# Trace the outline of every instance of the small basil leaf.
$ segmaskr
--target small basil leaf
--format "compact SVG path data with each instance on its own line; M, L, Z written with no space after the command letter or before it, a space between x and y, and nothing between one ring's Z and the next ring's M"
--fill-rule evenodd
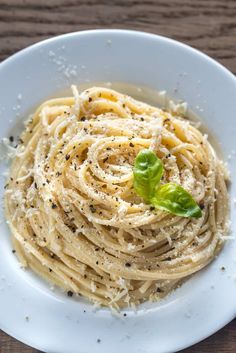
M176 215L184 217L193 217L197 218L201 217L202 213L200 208L190 194L184 189L180 186L174 183L168 183L163 185L162 185L156 190L155 195L151 200L151 202L156 208L167 211Z
M149 203L151 197L154 195L156 187L159 183L163 174L163 165L161 160L152 151L147 149L142 149L136 157L134 166L133 170L134 178L134 188L137 194L143 198Z

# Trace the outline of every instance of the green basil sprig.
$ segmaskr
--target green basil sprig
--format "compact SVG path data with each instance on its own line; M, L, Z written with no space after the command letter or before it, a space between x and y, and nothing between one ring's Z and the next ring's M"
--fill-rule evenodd
M143 198L147 202L159 209L184 217L193 217L197 218L201 217L202 213L200 208L190 194L183 188L181 186L174 183L168 183L160 186L160 181L164 171L163 164L161 160L157 157L153 151L146 149L142 149L136 157L133 170L134 180L134 188L137 194Z
M163 174L163 165L161 160L157 158L155 154L149 150L145 149L140 151L136 157L133 171L134 175L134 187L137 194L143 198L147 202L154 196L156 187L159 183Z

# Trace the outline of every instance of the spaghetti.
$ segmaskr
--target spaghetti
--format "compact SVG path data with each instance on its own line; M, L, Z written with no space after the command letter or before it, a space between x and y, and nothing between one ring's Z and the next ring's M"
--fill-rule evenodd
M156 300L164 296L189 276L206 266L220 251L226 231L228 208L225 170L206 137L186 119L138 101L110 89L93 87L79 94L75 86L72 86L74 97L53 99L42 104L31 119L27 121L26 128L21 137L22 143L12 164L10 176L5 193L5 212L13 237L15 249L22 264L29 267L43 277L68 291L69 295L79 294L88 298L94 303L117 308L136 305L147 300ZM152 150L162 161L164 168L163 182L173 182L182 186L192 195L202 210L202 215L199 219L181 217L150 207L135 192L133 186L133 166L136 155L144 148Z

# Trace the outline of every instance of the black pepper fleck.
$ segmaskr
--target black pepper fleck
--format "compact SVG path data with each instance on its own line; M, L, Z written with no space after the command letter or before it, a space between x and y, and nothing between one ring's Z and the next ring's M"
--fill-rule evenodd
M97 212L96 211L96 208L92 205L88 206L90 207L90 211L93 213Z
M164 260L169 261L173 260L172 259L171 257L168 257Z
M156 292L161 293L163 293L163 290L162 289L158 287L156 290Z

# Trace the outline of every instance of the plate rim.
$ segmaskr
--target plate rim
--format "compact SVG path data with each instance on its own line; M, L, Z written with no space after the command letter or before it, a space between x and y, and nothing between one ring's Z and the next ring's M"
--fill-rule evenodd
M158 38L163 41L171 43L177 46L183 47L188 50L194 52L199 55L199 54L205 59L211 62L213 65L218 66L218 68L222 70L234 80L236 81L235 75L231 71L218 61L205 53L196 48L177 40L170 37L157 34L150 32L143 31L132 29L107 28L107 29L100 28L96 29L91 29L78 31L74 31L54 36L41 40L30 45L20 50L6 58L0 63L0 70L4 64L8 64L12 61L25 54L32 49L39 48L47 43L54 42L61 39L69 37L88 35L95 33L96 34L103 33L107 34L114 33L120 34L119 33L135 35L146 37Z

